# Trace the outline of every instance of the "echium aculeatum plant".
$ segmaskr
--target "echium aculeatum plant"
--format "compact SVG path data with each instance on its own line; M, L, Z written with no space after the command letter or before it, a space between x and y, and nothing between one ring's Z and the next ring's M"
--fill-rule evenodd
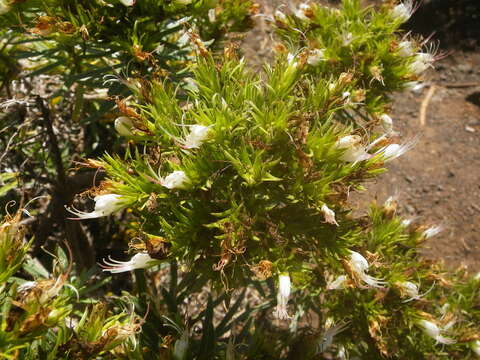
M52 273L48 272L38 260L30 257L28 253L31 242L25 242L25 228L22 224L22 212L18 211L15 215L9 215L0 220L0 287L1 291L0 304L2 311L0 315L1 330L0 350L2 357L30 360L43 358L48 359L86 359L101 355L115 354L120 355L132 354L136 347L136 336L142 325L142 319L136 315L132 308L119 310L114 313L104 304L95 300L92 296L83 299L93 288L78 277L72 275L72 265L63 251L57 248ZM81 303L89 303L91 308Z
M400 138L388 113L389 98L394 90L410 88L421 80L419 71L431 66L436 54L423 53L420 42L403 35L398 29L415 8L412 2L383 6L378 12L371 8L361 9L358 1L345 0L341 9L326 8L314 3L301 4L290 13L276 11L275 20L279 34L288 41L275 46L279 53L274 64L265 68L265 74L254 74L230 47L218 58L201 49L188 92L180 91L169 79L151 82L134 79L127 80L137 102L117 121L117 131L130 141L124 158L107 155L97 165L105 170L109 178L96 190L94 212L72 211L82 218L101 217L129 208L139 217L132 249L135 253L129 261L106 260L105 269L114 273L152 267L165 260L178 260L184 268L203 274L215 284L231 288L244 287L252 276L262 279L273 277L278 286L277 306L273 314L281 320L298 319L296 308L317 313L321 326L313 325L303 342L305 358L314 358L325 351L344 359L348 355L372 359L387 356L400 359L442 356L465 359L478 351L478 280L468 280L460 272L449 278L437 267L421 259L417 248L433 231L396 216L396 199L389 199L383 206L373 205L368 215L355 218L349 205L349 193L365 189L362 184L384 171L385 164L401 156L415 144L415 139ZM288 342L278 346L296 348L293 334ZM314 341L305 343L314 333Z

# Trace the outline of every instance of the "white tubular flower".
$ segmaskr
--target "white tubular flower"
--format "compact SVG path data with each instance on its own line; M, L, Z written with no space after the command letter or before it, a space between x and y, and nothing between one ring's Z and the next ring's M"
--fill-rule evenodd
M330 224L334 224L338 226L339 225L336 220L335 217L335 212L329 208L326 204L323 204L321 208L321 210L325 218L325 222L329 223Z
M382 148L375 153L375 155L379 155L380 153L383 158L385 162L393 160L401 156L407 152L415 146L418 141L418 138L414 138L402 144L391 144Z
M418 300L429 293L433 288L433 286L427 291L423 294L419 294L419 289L417 285L416 284L409 281L404 281L406 282L397 282L396 284L400 289L402 293L402 295L404 294L410 297L402 302L405 302L403 303L409 302L413 300Z
M17 292L20 293L26 292L36 287L38 283L35 281L26 281L17 287Z
M287 22L287 18L285 14L281 11L280 10L276 10L274 14L274 18L275 20L283 23Z
M349 264L352 270L356 276L368 285L372 287L381 288L387 283L365 273L369 270L369 265L366 259L359 253L354 251L350 251L351 255L350 256Z
M321 340L318 346L318 352L321 353L325 352L333 343L334 337L345 330L348 326L350 322L346 322L342 321L333 326L329 326L329 324L326 324L326 329L323 334L321 338Z
M295 16L301 20L305 21L309 21L311 16L312 12L311 6L307 3L301 3L298 7L294 12Z
M133 6L135 4L135 0L120 0L121 3L125 6L130 7L128 6Z
M411 225L410 224L415 220L412 218L408 219L403 219L401 223L401 224L403 227L407 227Z
M322 49L314 49L312 50L311 50L308 57L307 58L307 63L312 66L314 66L318 65L321 61L325 60L324 55L324 50Z
M409 299L408 299L402 302L408 302L410 301L419 299L418 286L415 284L409 281L404 281L406 282L401 282L397 283L397 284L403 292L409 296Z
M381 124L386 133L391 134L393 131L393 122L392 118L388 115L387 114L383 114L380 116Z
M343 275L341 275L336 278L336 279L332 281L327 283L326 289L329 290L335 290L344 289L345 285L347 281L347 276Z
M287 61L290 67L297 68L298 66L298 62L295 55L296 54L288 53L287 57Z
M450 344L454 344L456 341L452 339L442 336L441 333L444 330L440 328L434 323L423 319L418 322L418 325L421 327L425 334L432 338L438 343L449 345Z
M76 209L72 207L65 207L71 213L78 216L78 218L83 219L88 219L97 218L109 215L122 209L126 207L125 200L121 195L115 194L107 194L103 195L99 195L94 198L95 204L94 211L90 212L84 212Z
M345 47L349 46L352 43L353 39L353 34L349 32L345 32L341 34L342 44Z
M398 45L398 55L402 57L409 57L414 55L415 53L414 47L411 41L401 41Z
M279 287L277 295L277 305L274 313L277 318L281 320L286 320L290 318L287 307L289 298L291 291L291 282L290 278L288 274L280 274L278 279L279 283Z
M415 10L413 2L413 0L405 0L404 2L399 4L394 7L391 13L391 14L394 19L398 19L403 22L406 22L412 15Z
M176 189L183 188L186 183L187 183L188 179L186 175L183 171L175 171L170 174L161 180L161 185L169 189Z
M408 90L416 92L420 92L425 86L425 84L418 81L411 81L406 83L405 82L404 87L407 91Z
M480 356L480 340L476 340L470 343L470 347L475 354L479 356Z
M211 126L196 125L192 125L190 128L190 132L186 137L183 143L183 146L187 149L199 148L208 137L208 135Z
M109 261L104 260L105 265L102 265L104 271L108 271L112 273L118 273L130 271L137 269L141 269L149 267L153 265L152 262L156 260L152 259L148 253L137 253L128 261L123 262L115 260L109 257Z
M373 155L371 155L366 151L366 147L361 144L361 137L357 135L348 135L341 138L336 142L335 147L338 149L346 149L340 159L343 161L356 163L357 162L369 159Z
M423 231L422 236L426 239L432 238L433 237L437 235L441 232L443 231L443 227L438 225L434 226L432 226Z
M216 10L217 9L213 8L208 11L208 16L209 20L211 23L215 23L216 19Z
M5 14L11 10L10 1L8 0L0 0L0 15L1 15Z
M133 136L132 130L134 127L133 121L128 117L124 116L117 118L114 123L115 130L116 130L118 134L125 137L129 137Z
M434 56L432 54L426 53L417 53L416 57L415 55L415 60L410 64L409 68L411 72L417 75L419 75L429 68L429 67L433 67L432 65L435 60Z

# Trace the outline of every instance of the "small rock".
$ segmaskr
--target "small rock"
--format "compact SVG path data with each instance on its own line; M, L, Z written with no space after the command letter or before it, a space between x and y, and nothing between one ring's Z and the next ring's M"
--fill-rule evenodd
M410 214L414 214L415 212L415 208L412 206L408 204L406 204L405 207L406 211Z
M467 72L469 73L473 71L471 64L467 63L462 63L464 64L459 64L457 67L458 71L463 72Z
M445 188L441 185L437 185L437 190L439 191L443 191L444 189Z
M406 176L405 179L408 183L413 183L413 178L410 176Z
M476 130L472 127L467 125L466 127L465 125L465 129L467 132L474 133Z

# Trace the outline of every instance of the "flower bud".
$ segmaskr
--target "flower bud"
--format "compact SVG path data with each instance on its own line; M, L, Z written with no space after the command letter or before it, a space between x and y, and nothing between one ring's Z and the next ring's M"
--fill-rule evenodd
M129 7L134 5L136 0L120 0L121 3L125 6Z
M385 131L385 132L390 134L393 130L393 122L392 118L388 115L387 114L383 114L380 116L381 124L382 126Z
M274 19L279 22L284 23L288 22L287 21L287 18L285 14L279 10L276 10L274 14Z
M403 22L406 22L412 15L415 9L414 10L413 0L405 0L404 2L397 5L392 9L391 16L395 19L397 19Z
M334 224L338 226L338 224L335 218L335 212L329 208L326 204L323 204L321 208L321 210L325 218L325 221L330 224Z
M187 183L188 179L186 175L183 171L174 171L163 179L162 178L161 184L165 187L169 189L176 189L183 188L186 183Z
M115 130L116 130L118 134L125 137L129 137L133 136L132 128L133 129L134 129L134 125L132 120L128 117L124 116L117 118L114 123Z
M311 50L307 58L307 63L310 65L314 66L318 65L321 61L325 60L324 55L324 50L320 49L315 49Z

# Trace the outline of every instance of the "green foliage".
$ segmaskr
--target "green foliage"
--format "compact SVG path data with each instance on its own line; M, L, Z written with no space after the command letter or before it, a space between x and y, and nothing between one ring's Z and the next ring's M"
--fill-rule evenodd
M87 193L94 196L95 208L90 212L67 208L80 219L100 218L126 210L123 235L130 237L130 261L104 260L103 271L115 274L134 270L132 283L118 274L110 286L95 274L97 269L79 271L61 250L56 250L51 274L30 256L19 227L20 215L7 220L0 230L0 278L3 282L1 348L6 357L79 359L88 358L173 359L314 359L325 358L468 359L479 353L479 279L457 271L449 275L440 266L423 259L419 250L422 242L439 231L396 216L396 199L390 198L383 205L372 204L367 215L354 215L350 202L350 192L361 191L393 161L415 145L415 139L401 140L387 114L391 95L417 84L423 70L431 66L437 54L422 51L422 42L402 33L400 27L413 10L413 2L363 9L357 0L344 0L340 9L302 3L291 15L277 11L273 20L280 39L274 61L256 74L229 44L220 55L217 51L226 32L243 29L248 21L247 13L255 9L249 1L168 1L68 2L51 0L8 3L9 10L0 20L18 33L4 33L6 51L21 57L41 56L30 74L61 73L60 85L48 104L37 98L34 105L41 111L48 136L55 140L48 107L60 104L75 83L71 115L99 129L93 119L100 119L115 105L94 101L86 106L86 90L108 86L108 95L118 95L115 129L127 142L121 147L102 147L111 150L99 160L84 160L83 165L107 176ZM52 172L57 174L56 189L64 201L70 197L61 191L67 184L61 165L70 157L53 142ZM123 296L104 295L107 288L119 294ZM22 281L28 275L33 281Z

